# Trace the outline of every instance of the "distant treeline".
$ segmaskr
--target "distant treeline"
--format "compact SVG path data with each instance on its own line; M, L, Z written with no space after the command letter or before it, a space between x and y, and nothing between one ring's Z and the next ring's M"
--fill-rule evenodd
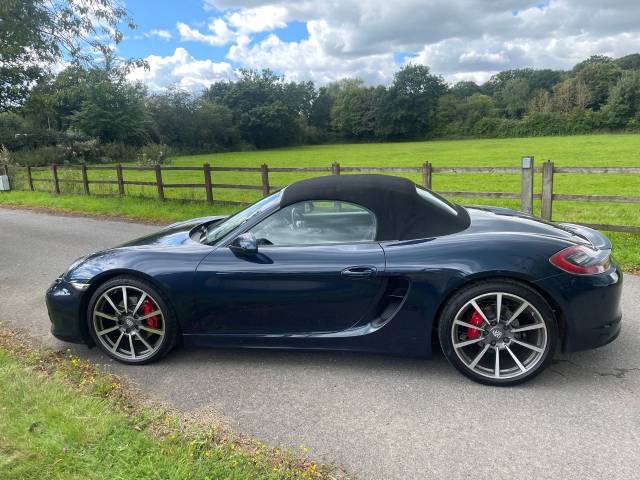
M173 87L161 93L150 93L145 86L127 81L125 69L115 67L109 62L102 68L69 67L56 75L44 77L20 99L13 99L0 114L0 141L9 151L14 162L29 163L130 160L137 157L159 162L167 156L167 150L189 153L277 147L327 142L356 141L415 140L440 137L504 137L577 134L608 130L640 131L640 53L616 59L593 55L569 71L524 69L505 70L481 85L466 80L451 86L424 65L408 65L399 70L390 86L366 86L360 79L346 79L318 88L311 82L291 82L268 71L243 70L236 81L215 83L197 95Z

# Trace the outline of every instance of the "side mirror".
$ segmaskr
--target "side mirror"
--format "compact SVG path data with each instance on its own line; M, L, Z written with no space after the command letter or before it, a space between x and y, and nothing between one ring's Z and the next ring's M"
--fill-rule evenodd
M229 247L233 253L241 255L254 254L258 252L258 246L256 236L252 233L244 233L235 238L229 245Z

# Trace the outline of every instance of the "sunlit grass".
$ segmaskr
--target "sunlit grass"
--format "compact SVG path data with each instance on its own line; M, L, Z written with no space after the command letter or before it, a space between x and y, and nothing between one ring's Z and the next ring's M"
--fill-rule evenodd
M15 347L15 338L4 338L0 349L0 480L39 479L90 479L133 480L151 479L182 480L228 479L241 480L266 479L297 479L304 480L333 478L325 467L280 450L271 449L257 441L246 439L241 443L231 434L217 430L215 425L202 424L191 426L166 412L158 405L130 400L134 394L115 377L101 372L89 363L71 355L63 356L36 350L26 351L24 346Z

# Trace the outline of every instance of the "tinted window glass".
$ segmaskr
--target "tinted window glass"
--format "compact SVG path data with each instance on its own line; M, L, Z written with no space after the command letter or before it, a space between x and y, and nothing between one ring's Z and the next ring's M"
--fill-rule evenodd
M416 190L419 196L432 205L436 207L446 211L453 215L458 215L458 212L451 203L446 200L442 197L430 191L421 188L416 186Z
M205 243L212 245L216 244L220 240L229 233L253 217L260 214L278 203L282 194L282 190L264 198L213 227L207 231Z
M332 201L316 200L302 202L285 207L267 218L250 230L262 245L294 245L340 243L349 243L375 240L376 235L376 220L374 214L363 207L351 203Z

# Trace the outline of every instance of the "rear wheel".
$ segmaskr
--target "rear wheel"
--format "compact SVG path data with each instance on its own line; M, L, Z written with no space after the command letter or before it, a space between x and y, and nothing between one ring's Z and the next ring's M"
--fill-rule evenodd
M439 325L439 337L442 348L449 362L465 375L480 383L505 386L521 383L532 378L543 370L550 363L557 344L558 332L557 324L552 310L544 299L537 292L523 284L507 281L486 281L462 290L449 301L442 312Z
M123 363L136 364L150 363L161 358L171 350L176 342L178 329L175 317L160 293L149 283L130 277L118 277L106 282L97 289L90 300L87 317L89 321L89 329L96 344L109 356Z

